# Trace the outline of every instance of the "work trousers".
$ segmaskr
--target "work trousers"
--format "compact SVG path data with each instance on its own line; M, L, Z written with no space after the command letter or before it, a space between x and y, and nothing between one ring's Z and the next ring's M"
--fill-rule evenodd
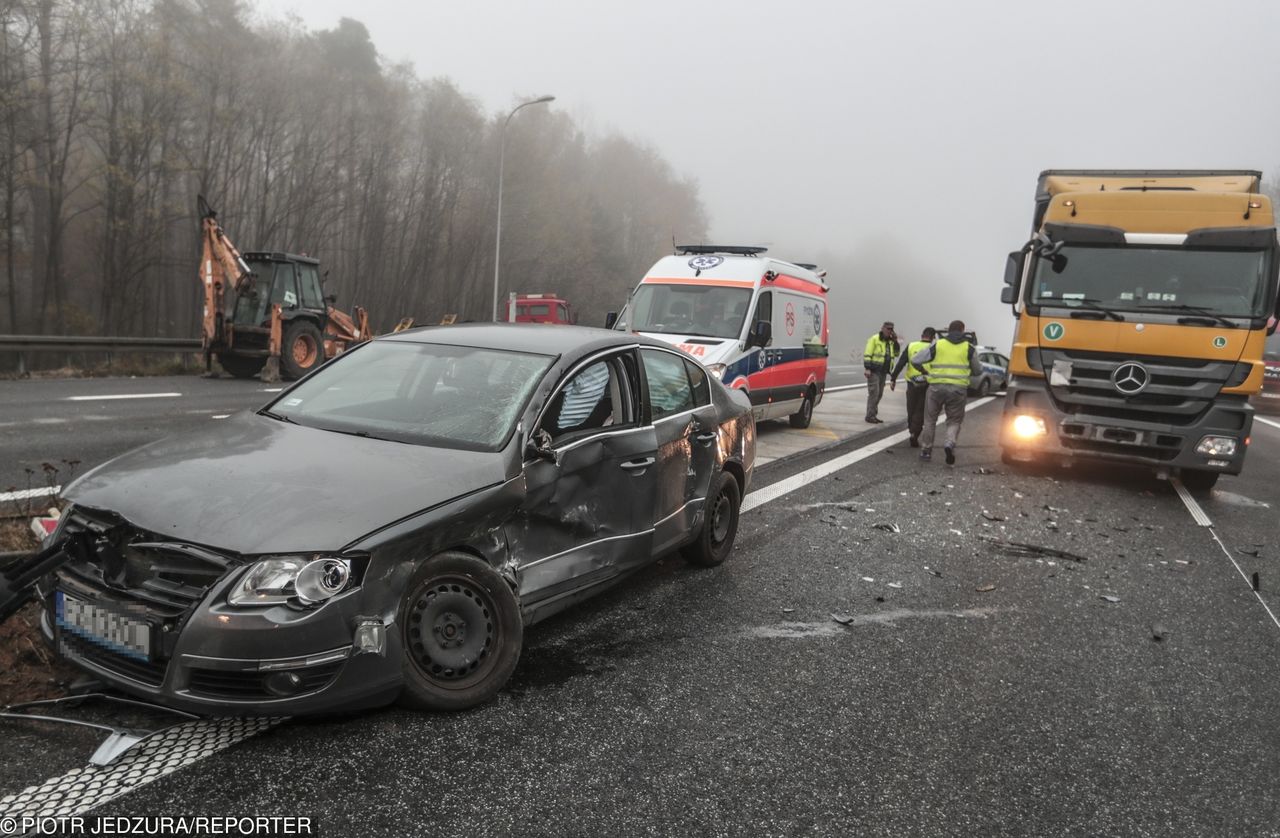
M929 385L923 381L918 383L912 382L907 383L906 401L908 420L908 428L911 437L918 438L921 434L924 421L926 402Z
M921 448L932 448L939 416L945 409L946 421L946 446L955 446L964 419L967 396L967 387L947 384L935 384L928 386L922 432L920 438Z
M870 420L878 418L878 407L885 388L886 374L882 371L873 373L867 381L867 405L865 419Z

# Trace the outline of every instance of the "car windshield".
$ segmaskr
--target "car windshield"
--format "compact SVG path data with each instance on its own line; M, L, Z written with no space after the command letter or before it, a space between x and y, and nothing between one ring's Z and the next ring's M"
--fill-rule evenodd
M644 332L725 338L739 338L751 299L752 289L719 286L653 283L640 285L628 306L630 322L628 329Z
M1085 309L1093 307L1124 311L1159 311L1246 318L1266 316L1266 252L1258 250L1190 250L1179 247L1105 247L1068 245L1055 257L1038 259L1029 303L1033 305L1058 305Z
M495 450L507 439L528 398L554 359L548 356L471 347L401 341L375 341L350 352L303 381L267 409L266 415L314 428L414 444L480 450Z

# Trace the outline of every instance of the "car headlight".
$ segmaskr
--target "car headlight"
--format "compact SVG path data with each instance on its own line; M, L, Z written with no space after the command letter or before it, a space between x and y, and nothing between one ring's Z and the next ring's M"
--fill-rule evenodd
M716 379L721 379L726 368L726 364L720 363L706 365L707 372Z
M244 573L228 595L229 604L240 606L267 605L280 604L295 600L304 605L313 605L326 601L346 589L353 582L353 569L350 559L320 556L281 556L259 560Z

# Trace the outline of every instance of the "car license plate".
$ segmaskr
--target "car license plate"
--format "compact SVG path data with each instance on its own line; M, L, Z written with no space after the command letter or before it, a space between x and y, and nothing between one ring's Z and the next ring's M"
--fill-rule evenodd
M56 591L56 621L60 628L116 653L143 660L150 660L151 626L147 623L74 597L61 591Z

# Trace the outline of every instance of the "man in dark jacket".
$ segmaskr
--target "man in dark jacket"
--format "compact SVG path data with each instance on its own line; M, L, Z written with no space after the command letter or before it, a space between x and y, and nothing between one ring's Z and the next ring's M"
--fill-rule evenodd
M886 321L879 332L869 338L864 351L864 374L867 380L867 404L865 422L877 424L883 422L878 416L878 406L882 396L886 379L899 354L900 349L893 323Z
M982 373L974 345L965 336L965 324L957 319L949 324L947 335L930 346L917 352L911 359L913 365L923 368L928 365L927 381L929 385L926 402L923 430L920 437L921 459L929 461L939 415L945 408L946 426L945 458L948 465L955 464L955 449L965 412L968 389L971 377Z

